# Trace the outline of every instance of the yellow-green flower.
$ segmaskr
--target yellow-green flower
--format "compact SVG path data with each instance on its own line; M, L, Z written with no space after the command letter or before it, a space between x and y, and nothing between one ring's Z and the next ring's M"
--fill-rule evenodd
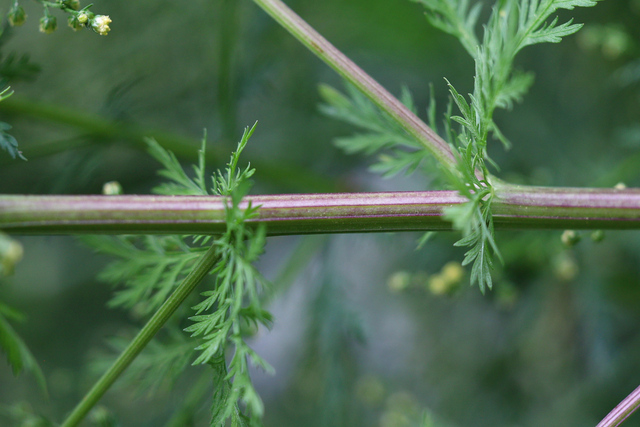
M44 15L40 20L40 24L39 28L40 32L47 34L53 33L57 28L57 21L55 17L50 15Z
M107 35L110 30L109 25L112 21L109 16L103 15L96 15L92 22L92 26L95 32L101 35Z
M73 29L75 31L82 29L84 25L78 20L78 16L71 15L68 19L68 23L69 27Z
M77 15L77 19L80 24L85 25L90 19L90 17L89 13L85 12L81 12Z
M22 7L15 3L13 7L10 10L8 14L8 21L11 26L19 26L23 24L26 20L27 15Z

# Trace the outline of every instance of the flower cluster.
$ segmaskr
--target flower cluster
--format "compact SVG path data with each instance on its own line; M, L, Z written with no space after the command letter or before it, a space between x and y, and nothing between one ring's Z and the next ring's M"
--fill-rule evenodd
M107 35L110 30L109 25L112 21L110 17L106 15L97 15L89 11L90 5L80 10L80 0L56 0L55 2L51 1L43 1L44 9L44 15L40 20L40 31L47 34L54 32L57 28L57 19L49 13L49 8L57 8L69 13L68 25L75 31L85 28L89 28L100 35ZM15 0L13 5L7 15L8 21L11 26L17 26L22 25L25 21L27 16L23 8L19 5L18 0Z
M91 24L94 31L101 35L107 35L110 30L109 24L113 21L108 16L104 15L97 15L93 20Z
M85 28L90 28L99 35L107 35L110 30L109 24L113 21L106 15L96 15L84 8L82 11L69 17L68 22L69 26L75 31Z

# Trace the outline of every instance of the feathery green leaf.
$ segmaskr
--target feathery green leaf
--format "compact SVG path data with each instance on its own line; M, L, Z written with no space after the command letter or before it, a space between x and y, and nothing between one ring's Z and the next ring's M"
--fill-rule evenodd
M224 197L227 231L220 236L147 236L139 238L128 236L113 237L99 236L88 237L83 240L100 252L118 257L100 275L101 279L124 288L117 291L109 305L133 309L137 315L149 315L159 307L196 262L206 243L214 246L219 259L211 273L215 276L212 288L201 293L203 299L192 307L197 313L189 318L193 323L184 330L194 337L200 337L199 345L187 340L188 350L182 340L175 337L166 344L153 343L132 368L131 378L157 376L158 380L143 384L145 388L153 390L166 378L173 382L184 367L185 359L199 352L193 364L209 364L222 389L216 389L212 409L212 425L224 425L226 420L231 419L233 425L258 426L264 410L260 399L252 385L248 369L248 363L270 370L270 366L245 343L245 332L260 325L270 326L271 314L261 307L260 293L267 287L267 282L252 264L263 252L266 239L266 228L248 226L246 221L256 216L259 207L250 205L240 209L240 203L251 187L250 179L255 171L249 166L243 169L238 167L240 156L254 130L255 126L246 129L236 149L223 171L218 171L212 175L209 190L205 177L205 139L199 152L198 164L193 167L193 176L187 174L174 155L152 140L147 140L149 151L164 167L158 174L172 181L154 188L155 193L177 195L215 195ZM227 363L225 357L229 349L234 349L234 357Z

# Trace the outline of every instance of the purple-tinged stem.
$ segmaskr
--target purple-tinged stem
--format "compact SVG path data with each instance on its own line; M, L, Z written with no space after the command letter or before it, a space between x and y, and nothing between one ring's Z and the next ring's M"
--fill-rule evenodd
M225 230L224 198L211 196L163 196L141 195L115 196L51 196L1 195L0 200L0 229L15 234L69 234L86 233L109 234L214 234ZM426 231L451 230L451 224L442 217L445 208L467 201L454 191L428 191L422 192L348 193L247 196L240 207L250 204L261 207L252 223L266 223L269 235L311 234L359 232ZM640 189L588 189L504 186L497 188L492 207L495 229L566 229L640 229Z
M632 413L636 411L640 405L640 385L631 393L610 412L596 427L614 427L618 426L629 417Z
M260 7L304 45L345 79L354 85L373 101L379 108L387 113L396 121L411 135L423 144L436 158L443 166L453 169L456 162L451 149L447 143L397 99L315 30L280 0L254 0Z

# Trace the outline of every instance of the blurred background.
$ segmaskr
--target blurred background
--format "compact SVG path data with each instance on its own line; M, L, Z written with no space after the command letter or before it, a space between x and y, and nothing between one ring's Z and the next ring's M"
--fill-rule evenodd
M496 233L506 263L494 273L495 289L483 297L459 265L465 251L451 246L460 236L442 232L416 251L419 234L367 234L270 238L258 268L275 284L270 306L275 318L272 330L259 330L250 343L277 371L273 377L255 371L254 380L266 406L265 426L417 426L425 412L440 426L592 426L640 383L640 233L606 231L601 241L586 230L577 246L563 246L560 231L513 231ZM246 126L259 122L243 158L256 167L254 194L356 191L428 190L432 178L417 174L385 180L367 170L374 159L343 154L331 142L356 130L318 113L320 82L343 89L339 78L250 1L95 0L92 10L114 20L107 38L88 31L73 33L58 13L59 30L47 36L37 30L42 7L35 2L21 2L29 15L25 26L4 30L0 68L16 95L0 104L0 120L8 122L28 163L0 152L0 194L98 194L106 181L118 180L127 194L145 194L157 183L159 165L145 152L142 137L150 134L187 164L194 160L205 127L208 134L209 168L222 167ZM523 50L516 66L535 72L536 82L522 104L497 114L497 122L514 147L506 152L497 141L488 151L501 168L497 175L514 183L560 186L640 186L640 0L619 0L561 14L587 26L558 45L539 45ZM16 236L25 252L13 275L0 279L0 300L27 315L25 322L13 324L30 348L46 376L50 397L45 397L31 374L14 377L8 364L0 364L1 425L17 423L8 413L33 412L59 422L98 377L89 367L99 353L109 352L106 340L127 335L142 324L127 312L105 308L113 289L95 279L109 259L94 254L71 236ZM429 27L421 6L406 0L289 0L287 4L395 95L405 84L413 94L424 119L431 83L441 116L448 100L444 76L463 94L472 90L473 63L455 39ZM186 425L208 425L208 370L194 367L184 378L150 396L125 385L107 394L87 425L157 426L167 424L196 384L205 391ZM624 425L640 425L637 414ZM14 3L0 2L3 13Z

